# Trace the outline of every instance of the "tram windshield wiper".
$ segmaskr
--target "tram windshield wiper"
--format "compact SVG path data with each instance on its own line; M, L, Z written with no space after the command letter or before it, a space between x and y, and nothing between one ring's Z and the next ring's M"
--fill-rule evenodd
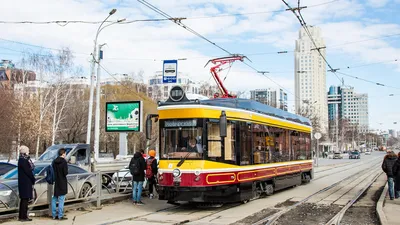
M188 157L191 153L194 153L192 152L188 152L183 158L182 157L180 161L177 165L177 167L180 167Z

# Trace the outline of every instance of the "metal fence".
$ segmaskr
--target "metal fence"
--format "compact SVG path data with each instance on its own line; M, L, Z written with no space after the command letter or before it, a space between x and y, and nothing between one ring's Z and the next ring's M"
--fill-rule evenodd
M70 204L88 202L95 203L97 207L100 207L103 200L108 200L119 197L130 196L132 189L132 181L131 176L128 170L122 170L118 171L105 171L93 173L70 175L67 176L68 184L68 193L66 197L65 204ZM16 180L2 180L0 183L0 214L5 215L15 213L19 207L18 185ZM34 199L30 200L29 208L30 210L41 209L48 207L50 212L52 196L53 196L53 185L48 184L45 180L45 177L41 177L36 180L34 187ZM108 185L104 185L102 181L107 176L111 181ZM114 174L112 176L108 175L112 173Z

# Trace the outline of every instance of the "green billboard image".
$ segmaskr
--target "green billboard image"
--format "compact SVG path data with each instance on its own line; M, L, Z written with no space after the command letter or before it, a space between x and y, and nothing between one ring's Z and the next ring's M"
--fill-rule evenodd
M131 101L129 102L106 102L106 132L142 132L142 101Z

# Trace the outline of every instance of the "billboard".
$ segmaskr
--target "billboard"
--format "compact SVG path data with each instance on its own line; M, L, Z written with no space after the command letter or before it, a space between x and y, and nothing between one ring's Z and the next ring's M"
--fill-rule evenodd
M106 127L105 125L106 132L142 132L143 130L142 124L143 112L143 108L142 101L131 101L127 102L107 102L106 105Z
M177 81L177 73L178 75L177 68L177 60L164 60L163 63L163 83L176 83Z

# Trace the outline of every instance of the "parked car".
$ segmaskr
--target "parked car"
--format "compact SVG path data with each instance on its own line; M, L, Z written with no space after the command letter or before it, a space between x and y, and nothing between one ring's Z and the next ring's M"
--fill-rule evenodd
M360 159L360 152L356 151L354 151L349 154L349 159Z
M95 185L95 177L92 173L85 170L77 166L69 164L68 167L68 171L67 180L69 184L68 187L67 200L81 198L91 195L95 190L90 188ZM16 207L18 206L18 168L15 168L2 176L0 179L0 209L6 209ZM47 185L48 185L45 179L46 171L45 173L45 168L51 164L49 163L37 163L33 172L36 179L36 182L34 186L34 201L38 204L47 204L47 193L46 195Z
M340 154L342 153L336 152L335 152L333 156L333 159L341 159L344 157Z
M0 162L0 176L1 176L13 169L17 167L18 166L10 163L2 162Z

